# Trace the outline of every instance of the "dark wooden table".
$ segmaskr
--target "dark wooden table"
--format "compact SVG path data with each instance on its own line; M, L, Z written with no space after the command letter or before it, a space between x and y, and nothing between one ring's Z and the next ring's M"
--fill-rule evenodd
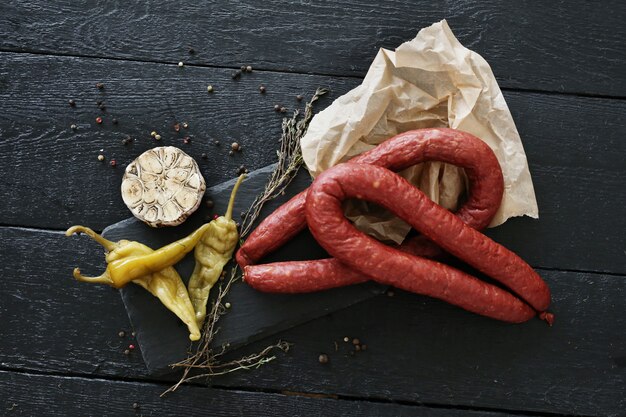
M352 415L494 416L515 415L626 416L626 22L626 6L622 0L597 2L401 1L262 1L88 2L4 1L0 11L0 415ZM279 338L294 343L292 351L260 369L216 378L207 385L191 385L163 399L158 396L171 382L149 376L138 352L122 354L132 340L128 320L118 293L105 287L79 285L71 279L71 268L78 263L93 272L104 268L100 248L62 236L71 224L85 224L99 230L130 215L120 198L119 186L124 166L142 151L155 145L149 132L160 131L164 144L178 144L199 160L209 186L230 179L241 164L253 170L273 162L282 117L273 110L274 103L297 109L296 94L310 95L318 85L332 89L317 109L359 84L379 46L393 48L444 17L462 43L481 54L491 64L523 138L540 208L540 220L514 219L488 234L520 254L547 280L552 289L556 324L550 328L538 320L515 326L492 321L430 299L400 292L391 297L381 296L292 329L243 349L251 352ZM343 337L358 337L369 349L352 356ZM241 65L253 65L253 72L234 82L230 74ZM245 147L243 152L230 158L226 146L235 139ZM175 133L174 121L188 121L189 129ZM320 352L329 354L329 364L317 363ZM136 140L128 146L121 143L127 134ZM258 93L260 83L268 87L265 96ZM181 142L186 135L193 136L189 146ZM203 163L201 153L216 155ZM101 151L108 161L96 160ZM104 100L104 112L95 103ZM210 145L217 138L223 147Z

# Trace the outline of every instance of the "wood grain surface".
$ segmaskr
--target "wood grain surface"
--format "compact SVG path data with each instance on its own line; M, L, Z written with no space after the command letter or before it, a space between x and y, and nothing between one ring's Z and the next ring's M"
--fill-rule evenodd
M505 87L626 97L625 28L626 10L622 0L597 2L561 1L550 2L452 1L437 2L402 0L381 1L365 0L337 2L324 0L246 2L221 0L171 2L99 2L95 0L83 0L74 2L23 1L3 2L0 8L0 50L116 58L147 61L233 67L250 64L259 69L325 74L362 76L380 47L392 49L413 38L420 29L445 18L461 42L484 56L492 66L498 80Z
M0 281L0 415L276 415L565 416L626 416L626 222L623 211L626 204L626 6L622 0L541 2L365 0L338 2L314 0L138 2L20 1L0 2ZM257 351L281 338L294 344L291 350L262 368L190 385L163 400L157 397L172 381L149 376L137 348L125 355L123 351L136 342L117 290L74 282L70 270L79 264L87 274L105 269L101 249L87 240L65 238L61 230L79 222L100 230L130 215L118 193L124 166L142 152L156 145L176 144L198 160L209 187L232 178L241 165L253 170L274 162L282 117L304 104L295 95L310 96L316 87L330 87L331 93L319 102L318 110L359 84L379 47L393 48L414 36L420 28L445 18L463 45L481 54L491 65L522 137L539 204L540 220L514 219L487 233L528 260L548 282L552 290L556 324L551 328L538 320L517 326L494 322L431 299L397 291L394 296L383 295L288 330L230 353L234 356ZM344 337L359 338L368 350L356 352ZM255 68L234 81L230 75L243 64ZM236 140L244 151L229 157L228 148ZM188 129L174 130L175 122L189 122ZM288 108L287 114L275 113L275 103ZM330 357L327 365L317 362L322 352ZM163 137L158 143L149 134L154 130Z
M98 378L64 377L0 371L0 402L3 406L2 413L7 416L32 415L66 416L70 415L105 416L164 416L169 415L218 416L252 416L263 410L274 415L288 416L378 416L401 417L407 416L432 417L504 417L508 414L484 410L476 411L465 409L443 408L431 408L423 406L342 399L332 396L291 392L275 393L189 387L184 395L173 395L163 399L158 397L166 387L162 384L125 381L112 381Z

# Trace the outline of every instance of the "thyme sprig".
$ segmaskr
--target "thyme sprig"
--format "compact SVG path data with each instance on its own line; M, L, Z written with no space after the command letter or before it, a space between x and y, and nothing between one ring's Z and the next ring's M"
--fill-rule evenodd
M287 353L291 344L283 341L279 341L254 354L226 362L221 361L222 355L226 352L228 345L215 349L211 345L219 330L218 323L220 318L226 311L223 301L234 283L241 279L240 269L235 263L218 287L218 293L205 322L202 336L194 351L191 351L186 359L171 365L174 368L182 368L183 372L178 382L165 391L161 396L176 390L181 384L199 379L226 374L241 370L248 370L257 368L276 359L275 351L280 350ZM296 109L291 118L283 119L279 150L277 152L278 160L262 193L254 200L241 223L240 232L241 242L250 233L265 204L283 193L296 175L303 163L300 140L306 132L313 115L313 105L320 97L329 91L319 87L305 107L304 114L300 119L300 112ZM200 372L192 375L192 371Z

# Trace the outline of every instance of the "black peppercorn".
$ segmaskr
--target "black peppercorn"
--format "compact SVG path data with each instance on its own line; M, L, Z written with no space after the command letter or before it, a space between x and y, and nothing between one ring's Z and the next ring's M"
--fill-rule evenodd
M101 90L104 89L104 83L100 82L98 82L97 84L96 82L96 87Z
M266 91L266 87L262 85L259 88L260 93L264 94Z
M297 95L296 98L297 101L301 101L303 98L303 96L301 95Z
M209 156L205 153L202 153L201 156L202 159L207 159L208 157Z
M195 50L193 48L189 48L188 51L189 54L191 55L195 54Z
M277 104L275 105L274 106L274 110L278 112L279 110L280 112L281 106Z
M245 72L246 71L246 67L247 66L243 65L240 67L241 72Z
M233 72L231 76L233 80L234 79L237 79L241 77L242 72L240 70L236 70L238 71Z
M118 121L115 117L114 119L113 117L112 122L114 125L118 124Z
M71 107L75 107L76 103L75 104L75 100L71 99L68 102Z
M208 208L212 208L214 207L214 203L213 200L209 199L207 199L205 203L207 207Z
M214 142L213 142L215 146L220 146L220 141L218 140L214 140Z
M281 107L280 110L281 113L284 113L288 110L284 107Z

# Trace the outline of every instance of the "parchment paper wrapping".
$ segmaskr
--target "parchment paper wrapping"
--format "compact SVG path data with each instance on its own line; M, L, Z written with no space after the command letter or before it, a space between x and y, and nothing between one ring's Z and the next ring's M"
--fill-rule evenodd
M505 190L501 206L490 226L497 226L511 217L525 215L538 218L538 210L533 187L523 146L509 110L489 65L480 55L462 46L444 20L421 30L414 39L401 45L395 52L381 49L372 63L362 84L336 100L326 109L314 116L307 133L301 141L303 155L307 168L314 177L326 169L374 147L388 138L408 130L430 127L450 127L471 133L485 141L495 152L503 171ZM467 180L462 169L438 162L428 162L406 170L401 174L426 193L432 200L449 209L455 209L467 186ZM380 209L375 209L362 202L350 202L346 212L358 228L380 239L401 243L411 227Z

